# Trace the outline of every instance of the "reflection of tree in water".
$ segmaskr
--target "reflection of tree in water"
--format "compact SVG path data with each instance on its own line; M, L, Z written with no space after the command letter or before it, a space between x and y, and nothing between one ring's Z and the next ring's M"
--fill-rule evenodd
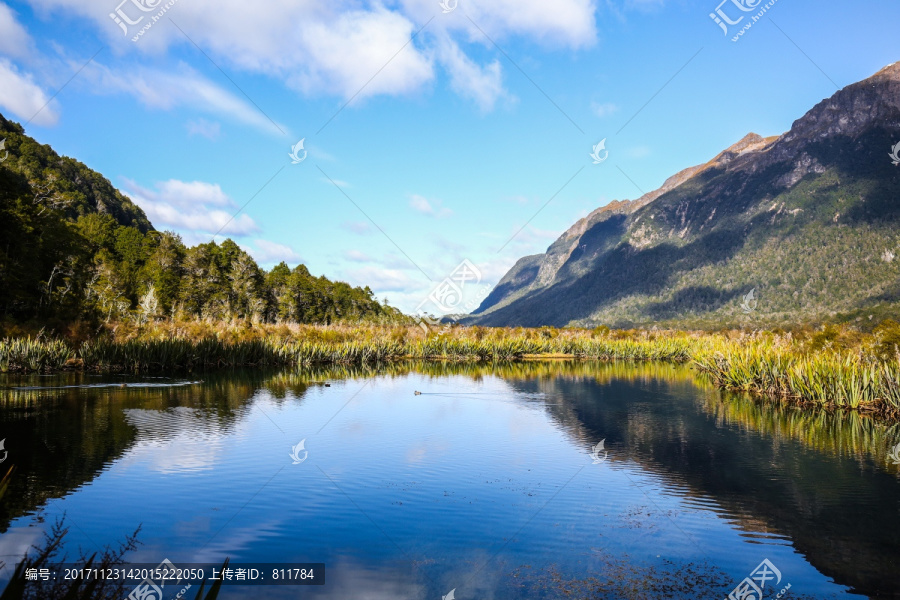
M128 388L127 384L142 380L138 378L101 379L80 374L70 374L49 378L12 376L3 378L4 388L0 394L0 439L6 438L6 447L10 452L10 463L16 464L17 471L0 506L0 531L6 531L11 520L34 512L52 498L59 498L95 478L104 468L122 457L138 440L159 441L176 434L197 431L199 436L226 436L249 409L256 393L273 376L269 373L233 372L198 376L204 380L198 385L174 387ZM98 388L61 387L96 384L100 381L124 382L124 387ZM298 382L294 389L299 397L306 388ZM25 390L13 390L14 386L30 388Z
M843 584L865 591L900 589L900 577L894 565L900 543L900 517L890 499L899 497L896 467L885 467L884 451L898 441L899 429L858 415L809 411L718 392L697 378L689 367L662 363L602 363L586 361L528 361L509 363L410 362L371 366L338 366L298 368L284 371L240 371L193 375L203 383L180 388L4 391L0 395L0 416L7 449L19 469L0 508L0 530L5 531L11 519L33 512L51 498L60 497L91 480L138 442L161 443L175 435L219 438L230 433L256 402L301 402L309 389L342 380L373 377L402 378L415 373L435 380L435 392L453 393L440 378L461 377L477 381L500 378L511 391L509 399L541 408L586 450L605 437L610 461L631 460L691 495L712 498L749 532L766 530L787 535L816 568ZM97 381L75 374L52 380L52 385ZM7 386L49 381L36 378L4 378Z

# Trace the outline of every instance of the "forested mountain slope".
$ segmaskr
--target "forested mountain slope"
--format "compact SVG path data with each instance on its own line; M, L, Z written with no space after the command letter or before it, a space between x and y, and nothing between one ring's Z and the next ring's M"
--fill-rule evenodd
M303 264L291 269L284 262L268 272L260 268L250 255L230 240L187 247L176 234L156 231L143 212L104 177L74 159L64 157L26 135L21 125L0 117L0 218L0 325L8 328L23 322L61 326L74 321L95 322L134 319L140 321L171 317L322 323L344 320L396 318L399 312L377 302L371 290L312 276Z

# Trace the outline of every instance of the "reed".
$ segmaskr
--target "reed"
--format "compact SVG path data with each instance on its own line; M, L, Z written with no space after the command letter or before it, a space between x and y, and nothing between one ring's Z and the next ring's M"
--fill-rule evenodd
M61 340L44 337L0 340L0 372L48 372L70 367L96 371L137 372L192 370L228 367L268 367L334 365L377 365L405 359L486 363L546 357L616 361L643 361L688 362L718 387L832 407L878 411L900 415L900 353L888 354L883 338L831 330L797 335L762 332L731 332L709 333L668 331L455 327L437 334L412 326L368 325L256 325L244 322L169 321L138 328L127 326L114 329L75 348Z
M0 372L21 371L42 372L62 370L70 360L75 359L76 353L68 344L61 340L55 339L45 339L39 338L9 339L0 340Z

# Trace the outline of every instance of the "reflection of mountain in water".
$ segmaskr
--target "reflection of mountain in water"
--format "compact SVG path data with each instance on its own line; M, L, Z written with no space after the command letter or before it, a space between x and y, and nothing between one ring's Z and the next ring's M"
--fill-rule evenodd
M497 364L395 363L377 368L341 367L266 373L229 373L205 376L203 384L179 388L79 390L71 389L3 393L0 397L0 440L5 436L10 464L17 465L17 473L0 508L0 530L6 531L11 519L34 512L49 499L63 496L94 478L114 461L150 460L150 468L165 472L203 470L211 465L223 439L251 409L259 393L276 402L301 400L310 387L329 380L377 376L404 377L412 372L431 377L503 378L516 393L515 400L545 410L589 453L592 446L605 437L610 462L630 458L687 495L686 501L709 505L710 500L751 535L760 532L787 537L819 571L864 593L888 595L900 589L900 573L894 563L900 547L900 484L893 469L885 469L884 450L897 442L898 427L883 427L869 419L763 405L735 395L723 395L697 381L689 367L660 364L593 363L568 361ZM34 378L5 378L6 385L58 385L97 380L72 375L52 381ZM159 448L174 448L179 453L160 457Z
M257 390L265 387L273 397L302 396L309 384L305 374L275 374L259 372L209 374L201 384L188 386L138 388L118 387L104 388L78 387L108 380L77 374L52 377L3 377L0 395L0 439L6 438L8 457L3 466L16 465L16 472L0 506L0 532L5 532L11 520L35 512L50 499L62 497L95 478L110 464L147 445L183 447L164 456L155 455L152 467L165 471L203 468L211 458L204 453L215 451L217 440L230 431L248 408ZM135 383L135 379L118 377L116 383ZM180 444L168 444L176 436Z
M594 373L510 382L516 390L528 393L543 392L548 399L547 411L589 451L591 445L605 437L611 461L631 459L703 504L711 499L749 535L764 538L785 536L819 571L863 594L900 598L900 571L896 563L900 546L900 513L897 509L900 487L896 474L884 467L884 449L895 443L899 426L887 427L859 415L828 414L766 404L709 389L699 395L689 371L666 365L638 365L629 372L621 372L622 365L599 365Z

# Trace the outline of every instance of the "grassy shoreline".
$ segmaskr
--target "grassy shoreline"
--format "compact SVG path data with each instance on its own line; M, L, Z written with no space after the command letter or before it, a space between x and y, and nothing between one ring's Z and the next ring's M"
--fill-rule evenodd
M281 367L335 364L373 364L401 360L503 361L567 359L688 362L720 388L744 391L801 404L875 412L900 417L900 327L893 323L870 335L838 327L796 332L701 332L591 329L453 328L441 333L427 333L414 326L340 325L254 325L246 322L224 323L195 321L158 323L137 327L128 324L116 326L94 339L73 342L41 336L34 338L8 338L0 341L0 372L51 372L69 369L133 373L236 367Z

